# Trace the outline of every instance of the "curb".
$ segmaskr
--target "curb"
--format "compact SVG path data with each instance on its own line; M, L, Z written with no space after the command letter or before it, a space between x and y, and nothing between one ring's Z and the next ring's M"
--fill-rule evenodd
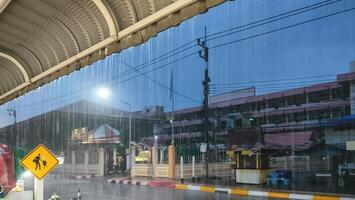
M287 199L310 200L355 200L355 198L351 197L345 197L329 195L318 195L308 194L294 193L282 192L262 191L250 190L238 188L232 188L216 187L205 185L180 184L173 182L166 182L164 183L171 183L171 185L162 186L162 184L156 184L165 182L164 181L133 181L122 179L109 179L108 181L109 183L118 184L135 185L139 185L151 187L159 187L170 188L180 190L198 191L202 192L217 193L226 193L231 195L246 196L263 197L283 199Z
M144 186L148 186L149 182L145 181L135 181L120 179L110 179L109 178L108 183L118 184L131 185Z
M215 193L219 192L226 193L233 195L244 196L267 197L271 198L288 199L310 200L355 200L355 198L326 195L299 194L283 192L279 192L259 191L251 190L235 188L236 189L207 186L188 185L184 184L176 184L175 189L182 190L198 191L205 192Z

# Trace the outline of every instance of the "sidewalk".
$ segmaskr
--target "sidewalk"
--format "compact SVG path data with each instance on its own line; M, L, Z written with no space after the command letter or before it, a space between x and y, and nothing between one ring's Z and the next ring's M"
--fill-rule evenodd
M0 198L2 200L33 200L33 191L24 191L22 192L11 192L4 198Z
M166 179L158 179L140 178L136 178L131 180L127 178L115 178L111 179L108 179L108 182L115 184L120 184L139 185L153 187L158 187L175 189L180 190L187 190L203 192L219 192L228 193L232 195L245 196L268 197L272 198L289 199L312 200L355 200L355 196L339 194L323 193L304 191L295 191L284 189L273 189L267 188L261 185L247 185L227 186L223 186L216 184L193 183L185 180L185 184L181 184L180 181L174 181Z

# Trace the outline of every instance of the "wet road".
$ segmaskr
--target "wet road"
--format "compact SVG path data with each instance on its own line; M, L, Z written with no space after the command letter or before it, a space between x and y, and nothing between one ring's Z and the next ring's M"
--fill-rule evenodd
M106 183L103 179L89 180L75 180L63 179L47 178L45 181L45 199L49 198L50 194L57 192L61 195L61 199L66 200L75 196L75 192L77 188L80 188L84 196L84 200L109 200L113 199L118 200L184 200L196 200L245 200L249 199L258 200L265 200L268 198L242 197L220 193L203 193L195 191L184 191L161 188L155 188L144 186L122 185Z

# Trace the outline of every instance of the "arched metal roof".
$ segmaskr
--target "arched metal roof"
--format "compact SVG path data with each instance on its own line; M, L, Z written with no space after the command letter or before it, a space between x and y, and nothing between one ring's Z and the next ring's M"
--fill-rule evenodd
M40 86L113 53L128 47L142 43L159 32L179 23L197 14L205 12L211 7L223 2L225 0L11 0L0 0L0 105Z

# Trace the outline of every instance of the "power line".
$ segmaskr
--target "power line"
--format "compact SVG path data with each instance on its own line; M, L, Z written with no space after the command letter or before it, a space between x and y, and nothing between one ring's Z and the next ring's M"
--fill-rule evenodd
M168 66L174 63L178 62L194 55L198 53L200 51L196 51L179 58L172 61L163 65L159 66L148 71L143 72L142 71L140 75L137 75L123 80L118 82L112 84L115 85L120 84L131 80L143 75L144 74L146 74Z
M216 35L217 35L219 36L208 39L208 41L218 39L216 38L224 37L229 35L247 30L254 28L274 22L278 21L294 16L307 12L326 6L343 1L341 0L327 0L322 2L321 2L307 6L293 10L286 12L270 17L246 24L226 30L215 33L208 36L209 37ZM240 30L225 34L224 33L228 32L239 29ZM222 36L218 34L224 34ZM247 27L249 28L244 28L245 27ZM247 26L252 26L250 27L249 27ZM263 22L265 23L260 23ZM253 24L258 24L256 25ZM255 25L253 26L250 25Z
M136 72L145 77L151 81L155 83L161 87L168 90L169 91L170 91L186 99L199 103L201 103L201 102L188 96L176 91L177 90L172 89L168 86L152 78L146 74L145 74L138 70L133 68L134 67L124 61L120 60L122 61L119 61L123 63L132 69Z
M269 34L277 32L284 30L302 25L316 21L327 18L333 16L341 14L348 12L353 11L355 8L350 8L337 12L333 13L319 17L309 20L297 23L284 27L275 29L251 36L236 40L212 46L209 48L213 49L236 43L251 39L255 38Z
M146 65L149 64L150 64L151 66L152 62L156 63L160 61L164 60L168 58L171 56L173 56L185 51L188 49L192 48L196 46L196 43L195 43L198 39L202 39L202 37L200 37L184 44L183 45L172 50L157 57L153 59L143 63L134 67L134 69L131 69L121 73L123 75L125 74L127 75L133 72L133 70ZM188 47L183 50L177 52L171 55L170 54L184 47ZM121 74L111 77L115 79L117 78L122 75ZM208 37L218 34L216 33L209 35L206 36ZM332 0L328 0L324 2L331 1ZM191 44L193 44L193 46L188 46ZM166 57L164 56L170 56L168 57ZM164 59L161 57L165 57ZM271 3L272 0L270 0ZM160 58L162 58L162 59L158 59Z
M113 76L112 79L117 79L123 76L126 76L133 73L137 70L141 69L145 66L147 67L154 64L158 63L171 57L172 56L174 56L184 52L196 46L196 44L192 45L194 46L189 46L175 53L171 54L173 52L174 52L179 49L192 43L197 40L195 40L190 42L189 42L173 50L146 62L142 64L136 66L130 69L125 71L120 74ZM167 58L166 55L169 55Z
M275 29L261 33L250 36L240 39L220 44L210 47L212 49L219 48L227 45L236 43L244 41L262 36L276 32L284 30L291 28L309 23L323 19L333 16L348 12L349 12L355 9L355 8L352 8L348 9L333 13L302 22L293 24L285 27ZM200 51L196 51L189 54L173 61L168 63L152 69L141 73L146 74L157 70L165 67L169 65L182 60L193 55L198 53ZM134 76L130 78L124 80L118 83L122 83L131 80L140 76L139 74L138 76Z
M267 22L250 27L230 33L212 38L206 40L208 41L212 40L239 32L254 28L260 26L261 26L293 16L307 12L326 6L342 1L343 0L327 0L322 2L314 4L293 10L283 13L270 17L260 20L246 24L223 31L222 31L205 36L208 37L206 38L216 35L245 27L262 22L267 21L269 21ZM171 56L173 56L181 53L196 46L196 44L192 45L194 46L189 46L188 45L193 43L199 39L203 39L200 37L179 47L173 50L155 58L142 64L135 67L134 68L134 69L138 69L142 70L142 69L159 62L167 59ZM116 79L122 77L122 76L126 76L134 72L134 70L132 69L121 73L112 77L112 79ZM171 53L184 47L187 46L188 46L188 47L181 50L171 55L170 56ZM280 17L291 13L294 13L291 15L289 15L285 17L280 18ZM169 57L163 57L167 55L170 55ZM270 21L267 20L273 19L275 19ZM306 9L309 8L311 9Z

